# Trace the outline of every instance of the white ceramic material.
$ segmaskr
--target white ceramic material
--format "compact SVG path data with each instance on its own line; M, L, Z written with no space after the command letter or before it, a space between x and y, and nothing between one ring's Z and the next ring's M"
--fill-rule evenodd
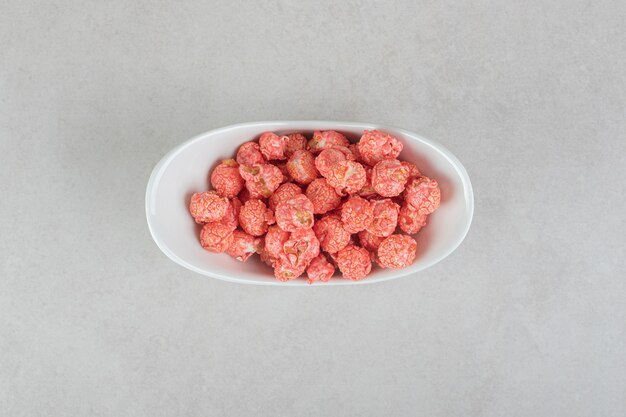
M308 285L305 278L283 283L273 279L272 270L261 262L258 256L253 256L244 264L224 254L211 253L201 248L198 237L200 228L189 215L188 206L192 193L209 189L208 173L220 160L233 157L238 147L243 143L257 138L260 133L270 131L280 133L302 132L309 134L316 130L336 130L345 134L353 141L358 140L363 130L379 129L397 137L405 144L400 158L415 163L423 174L437 180L441 186L442 199L440 208L429 216L427 225L415 236L418 243L417 259L410 267L398 270L384 269L374 266L370 275L362 281L351 281L339 278L315 285L351 285L378 282L414 274L437 263L453 252L463 240L470 227L474 206L472 187L467 172L455 156L441 145L406 130L368 123L321 121L268 121L237 124L213 130L199 135L176 147L161 159L151 174L146 190L146 212L149 229L156 244L173 261L193 271L208 276L238 283L291 286Z

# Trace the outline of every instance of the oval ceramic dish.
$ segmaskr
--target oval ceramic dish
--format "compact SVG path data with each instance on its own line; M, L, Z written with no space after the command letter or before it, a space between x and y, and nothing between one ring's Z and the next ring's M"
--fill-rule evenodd
M199 242L200 226L195 223L188 211L190 196L195 192L209 190L209 171L222 159L233 158L239 146L244 142L256 139L263 132L270 131L280 133L302 132L308 135L317 130L336 130L344 134L352 141L358 140L364 130L377 129L398 137L405 146L399 158L415 163L423 174L439 181L442 196L440 208L429 216L427 225L415 237L418 243L417 258L409 268L395 270L373 267L370 275L361 281L349 281L339 276L317 286L365 284L379 282L414 274L435 264L451 254L462 242L468 231L472 220L474 205L473 192L468 174L457 158L443 146L406 130L369 123L321 121L267 121L237 124L216 129L199 135L179 145L163 157L154 168L148 182L146 193L146 216L151 235L158 246L171 260L197 273L228 281L249 284L292 286L308 285L306 279L302 278L287 282L280 282L274 278L272 269L261 262L258 256L253 256L244 264L224 254L210 253L202 248Z

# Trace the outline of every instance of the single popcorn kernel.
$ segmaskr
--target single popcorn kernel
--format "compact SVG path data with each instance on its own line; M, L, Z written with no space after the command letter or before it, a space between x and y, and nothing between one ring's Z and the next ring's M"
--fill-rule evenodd
M437 181L426 177L421 177L411 180L407 185L404 194L405 201L416 209L422 214L429 214L436 210L439 206L441 197L441 192L439 187Z
M275 261L280 257L283 252L283 247L285 243L290 237L290 233L283 230L276 225L271 225L273 226L269 226L268 230L265 236L264 243L263 253L265 253L270 260Z
M373 214L374 218L366 230L375 235L381 237L386 237L392 234L396 229L399 210L400 206L389 199L383 199L381 200L375 200L371 201L373 208Z
M236 162L242 165L250 166L262 164L266 162L260 150L259 144L255 142L247 142L242 144L238 150L236 156Z
M274 276L280 281L284 282L289 281L295 279L299 277L304 273L306 269L306 265L293 265L284 259L280 259L274 262Z
M333 186L338 194L344 195L344 193L351 194L357 193L366 184L366 173L364 167L356 161L338 161L331 169L326 178L329 185Z
M306 150L307 141L306 137L300 133L293 133L288 135L287 134L287 139L285 145L285 155L290 158L296 151L301 150Z
M262 239L251 235L239 230L235 230L233 233L233 240L226 252L232 257L239 261L244 262L253 254L261 252L262 243Z
M239 165L240 174L245 181L245 186L252 198L269 198L281 183L283 179L283 176L279 168L271 164L260 164L251 166Z
M405 201L400 210L398 218L398 224L403 232L410 234L415 234L419 232L426 224L427 214L420 213L420 211L406 202Z
M229 202L227 198L221 197L214 191L207 191L209 192L195 193L193 194L190 201L189 210L196 223L205 223L217 221L224 217L229 206Z
M228 225L220 221L206 223L203 227L200 234L200 241L203 248L211 252L220 253L226 251L233 241L233 229Z
M233 197L229 202L229 205L224 216L220 221L229 226L234 230L238 227L239 223L239 216L242 205L241 201L237 197Z
M377 254L378 262L382 267L395 269L408 267L412 264L416 256L417 244L415 240L411 236L398 234L394 234L386 238L379 247Z
M334 215L327 215L315 223L313 229L320 243L322 250L329 253L335 253L347 246L350 241L350 233L344 229L344 225L338 216Z
M285 136L279 136L271 132L267 132L262 134L259 138L259 142L260 150L264 157L268 160L283 160L287 158L285 154L285 149L288 138Z
M275 212L276 222L280 228L286 231L293 232L299 229L309 229L314 225L313 204L305 195L300 194L287 201L278 204Z
M326 176L330 173L331 169L337 162L341 161L350 160L354 160L352 153L348 148L341 146L334 146L332 147L323 149L317 156L315 159L315 165L317 169L322 176Z
M371 166L373 166L380 161L384 159L393 159L397 158L403 148L402 143L396 138L388 134L383 133L377 130L369 131L366 130L358 143L358 149L362 159Z
M371 272L371 260L370 253L364 248L353 245L350 245L338 252L336 259L338 268L342 273L344 278L351 280L359 280L364 278Z
M411 179L416 178L421 176L421 174L419 170L416 165L410 162L406 161L401 161L401 164L405 167L406 167L409 173L409 179Z
M305 194L313 204L315 214L323 214L336 208L341 204L341 196L336 192L334 187L330 186L325 179L319 178L311 182L307 188Z
M311 284L316 281L327 282L331 279L334 274L335 270L334 265L329 262L323 254L321 254L314 258L311 262L306 270L308 278L308 284Z
M350 233L357 233L367 228L373 220L374 213L372 204L368 201L358 196L354 196L346 200L341 207L341 219L344 225L345 230Z
M400 195L404 190L409 177L409 170L400 161L393 159L387 159L379 162L373 167L371 181L373 187L378 194L384 197L394 197Z
M244 181L239 172L239 165L234 159L222 160L224 161L214 169L210 176L210 180L211 184L220 195L224 197L231 198L237 196L244 186Z
M360 245L369 251L375 253L382 242L385 238L374 235L366 230L359 232L358 234Z
M242 229L247 233L253 236L260 236L266 233L268 229L268 225L274 223L274 219L272 213L262 201L253 199L246 202L241 209L239 216L239 222Z
M277 205L281 202L286 201L302 193L302 189L297 185L293 183L285 183L280 185L276 191L270 196L269 201L269 208L273 211L275 211Z
M315 154L319 153L323 149L328 148L336 145L345 147L349 146L349 142L346 137L342 134L338 132L334 131L314 131L312 139L308 143L309 150Z
M319 176L318 170L316 169L315 162L315 158L311 152L304 150L295 151L287 163L287 169L290 176L295 181L302 184L308 184L310 183Z
M288 240L283 245L283 250L279 258L283 263L287 262L291 265L298 267L304 265L305 269L311 261L320 254L320 244L315 234L312 229L300 229L291 233Z

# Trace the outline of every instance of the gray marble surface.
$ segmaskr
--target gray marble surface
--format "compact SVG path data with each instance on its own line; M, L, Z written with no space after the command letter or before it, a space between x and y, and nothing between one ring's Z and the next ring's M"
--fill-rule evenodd
M411 1L385 2L61 1L4 0L0 2L0 410L2 416L582 416L620 417L626 414L625 156L626 152L626 4L622 1ZM465 243L444 262L416 276L377 285L323 288L272 288L231 284L196 275L170 262L152 242L144 217L144 190L151 168L169 148L202 131L236 122L284 118L370 121L408 128L443 143L463 161L473 181L476 198L475 220Z

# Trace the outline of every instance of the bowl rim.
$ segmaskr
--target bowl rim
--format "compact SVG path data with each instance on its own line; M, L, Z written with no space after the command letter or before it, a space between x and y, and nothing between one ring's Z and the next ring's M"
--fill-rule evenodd
M452 152L439 143L426 138L412 131L388 125L365 122L354 122L323 120L271 120L267 121L259 121L243 122L212 129L196 135L174 147L159 160L152 170L146 187L145 204L145 211L148 228L152 238L161 251L172 261L196 273L225 281L243 284L266 285L277 285L285 287L302 286L309 286L322 287L331 285L347 285L370 284L387 281L408 276L424 270L440 262L454 252L464 240L468 233L473 220L474 210L474 195L472 185L468 174L464 166ZM256 126L272 125L274 130L283 126L288 129L327 130L331 124L337 131L344 127L370 129L378 129L392 133L394 132L413 137L442 154L454 167L462 181L466 205L466 220L462 232L454 244L445 252L427 264L421 265L418 269L409 271L398 270L397 274L389 277L371 278L355 281L337 279L318 285L309 285L306 280L296 280L285 282L281 282L277 280L253 281L207 271L188 263L173 252L158 235L152 222L152 209L154 192L165 170L177 154L195 143L215 134L247 127Z

